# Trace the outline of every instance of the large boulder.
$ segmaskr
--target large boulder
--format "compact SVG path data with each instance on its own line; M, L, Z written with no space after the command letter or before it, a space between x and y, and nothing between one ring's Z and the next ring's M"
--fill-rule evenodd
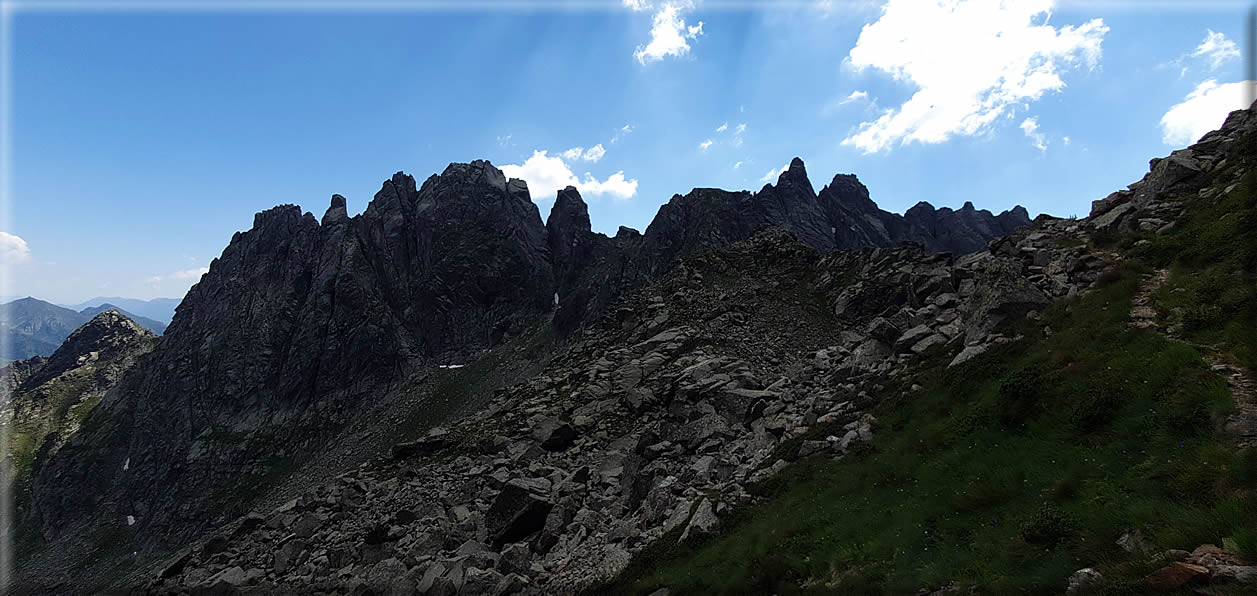
M495 548L500 548L504 544L522 541L544 528L548 516L554 505L548 498L536 494L530 490L526 484L514 480L507 483L494 500L485 516L485 522L488 532L488 539Z

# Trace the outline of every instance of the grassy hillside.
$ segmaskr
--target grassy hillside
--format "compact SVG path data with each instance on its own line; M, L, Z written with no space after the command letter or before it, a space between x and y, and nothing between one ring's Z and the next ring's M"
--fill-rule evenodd
M1165 563L1152 555L1128 552L1116 543L1127 531L1138 530L1158 553L1168 548L1190 550L1203 543L1227 544L1251 561L1257 561L1257 452L1238 449L1214 430L1236 406L1224 380L1211 370L1210 362L1229 361L1257 369L1257 290L1253 286L1256 176L1250 174L1205 193L1184 198L1188 209L1169 233L1100 239L1126 257L1088 296L1061 302L1019 329L1025 338L950 370L942 354L914 378L885 393L903 395L884 404L872 448L852 458L804 460L757 489L767 500L724 521L724 534L695 547L678 546L667 536L637 558L615 584L597 591L639 595L666 586L674 593L915 593L919 588L977 587L979 593L1062 593L1073 570L1094 566L1106 576L1099 594L1152 594L1144 576ZM1170 280L1150 295L1160 323L1183 342L1130 325L1131 302L1149 273L1168 268Z

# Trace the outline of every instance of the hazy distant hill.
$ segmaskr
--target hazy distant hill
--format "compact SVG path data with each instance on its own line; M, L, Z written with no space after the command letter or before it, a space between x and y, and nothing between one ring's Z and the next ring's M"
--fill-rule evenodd
M131 313L114 305L106 305L76 311L34 298L26 297L0 305L0 333L6 334L10 341L8 353L0 353L0 360L19 360L38 355L47 356L52 354L72 332L100 312L115 308L138 324L158 334L165 332L166 323Z
M172 321L175 309L182 299L177 298L156 298L149 300L141 300L132 298L114 297L96 297L74 305L63 305L80 313L84 308L97 307L107 304L112 305L134 314L128 316L143 326L148 326L143 322L138 320L135 315L168 324Z

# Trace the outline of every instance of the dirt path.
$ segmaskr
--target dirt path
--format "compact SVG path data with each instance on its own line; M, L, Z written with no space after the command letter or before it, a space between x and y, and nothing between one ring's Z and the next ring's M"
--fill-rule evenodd
M1257 446L1257 381L1250 372L1219 355L1214 347L1190 342L1158 324L1156 310L1152 304L1152 296L1170 277L1168 269L1160 269L1142 279L1139 291L1132 300L1131 327L1157 331L1171 339L1192 345L1200 351L1202 357L1210 366L1212 371L1220 375L1225 379L1237 406L1237 412L1227 417L1222 424L1222 431L1236 438L1239 448Z

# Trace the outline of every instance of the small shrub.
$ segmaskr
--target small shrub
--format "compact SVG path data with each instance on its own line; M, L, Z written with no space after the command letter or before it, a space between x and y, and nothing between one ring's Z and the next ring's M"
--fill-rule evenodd
M1215 327L1223 316L1222 310L1219 306L1211 304L1205 304L1191 307L1186 310L1183 315L1183 325L1187 331L1198 331Z
M774 552L754 554L748 567L745 585L750 588L752 593L761 593L765 594L778 592L784 584L788 584L800 577L797 572L784 557Z
M1099 287L1103 287L1111 285L1124 278L1124 272L1119 268L1114 267L1103 271L1096 277L1096 285Z
M1042 395L1046 375L1038 367L1026 367L1014 371L1005 377L1001 382L996 401L996 414L1001 423L1010 426L1022 426L1033 418Z
M1070 414L1070 422L1079 433L1086 434L1097 430L1105 426L1114 419L1119 404L1112 392L1107 390L1103 387L1092 387L1085 391L1074 405Z
M1021 526L1021 535L1026 542L1038 545L1053 546L1076 534L1078 524L1073 518L1054 506L1044 504L1034 515L1031 519Z
M1082 484L1082 478L1075 472L1071 471L1055 481L1050 490L1049 494L1053 501L1060 502L1074 499L1078 494Z
M1235 531L1233 538L1238 548L1238 554L1248 561L1257 561L1257 529L1245 528L1241 528Z
M1257 489L1257 448L1250 447L1240 451L1234 465L1230 471L1229 484L1235 488L1246 489Z

